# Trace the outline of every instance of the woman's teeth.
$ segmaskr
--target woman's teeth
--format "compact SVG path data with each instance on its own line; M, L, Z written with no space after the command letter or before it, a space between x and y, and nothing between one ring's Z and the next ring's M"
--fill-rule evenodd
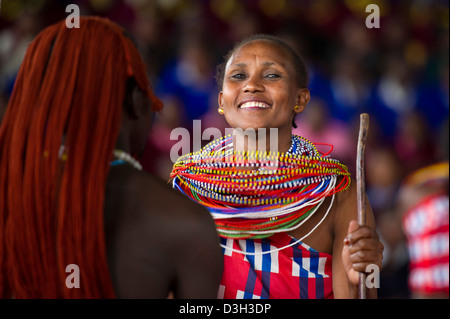
M268 108L271 106L265 103L259 102L245 102L247 103L243 103L240 107L241 109L250 108Z

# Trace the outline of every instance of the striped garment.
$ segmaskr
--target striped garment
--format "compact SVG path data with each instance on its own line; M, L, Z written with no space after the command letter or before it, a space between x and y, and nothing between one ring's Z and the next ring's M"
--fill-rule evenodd
M434 195L425 199L405 214L403 221L403 227L408 240L408 249L410 257L410 267L409 284L411 291L424 294L431 293L444 293L449 294L449 197L446 195Z
M320 253L302 242L278 251L276 249L294 243L295 239L285 233L278 233L269 238L252 240L221 238L221 243L228 248L223 248L224 260L224 268L223 275L219 289L218 297L222 299L314 299L333 298L332 281L332 255L325 253ZM231 248L251 254L246 255L227 249ZM250 255L259 252L269 252L264 254Z

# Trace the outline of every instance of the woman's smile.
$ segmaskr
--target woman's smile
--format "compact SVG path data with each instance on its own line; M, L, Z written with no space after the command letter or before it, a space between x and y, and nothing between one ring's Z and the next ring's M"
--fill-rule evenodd
M272 106L268 104L263 102L253 101L248 101L250 102L245 102L239 105L239 108L242 109L267 109L271 107Z

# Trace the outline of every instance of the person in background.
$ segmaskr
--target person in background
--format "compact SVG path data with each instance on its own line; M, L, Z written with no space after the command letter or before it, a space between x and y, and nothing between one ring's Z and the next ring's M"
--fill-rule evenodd
M80 28L67 29L64 21L53 24L38 34L27 50L0 128L0 298L166 298L169 294L176 298L212 298L216 296L222 270L222 257L214 224L207 211L174 191L163 181L143 171L140 163L136 159L143 150L154 112L161 110L163 104L153 93L139 52L121 27L105 18L80 17Z
M449 161L443 161L417 169L409 174L403 181L399 196L398 211L400 212L403 230L406 237L409 256L409 274L408 283L412 298L449 298L449 190L448 186L449 178Z

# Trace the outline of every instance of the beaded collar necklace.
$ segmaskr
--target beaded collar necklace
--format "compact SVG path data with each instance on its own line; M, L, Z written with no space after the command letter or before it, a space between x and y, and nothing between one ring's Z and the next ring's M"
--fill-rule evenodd
M253 239L269 237L275 233L290 231L299 227L315 213L327 197L347 188L350 183L350 175L346 167L337 160L321 156L314 144L302 137L293 134L290 149L285 153L238 152L233 150L232 134L211 142L198 152L187 154L179 158L175 164L171 174L173 186L191 199L207 207L215 221L219 235L228 238L244 239L249 238Z

